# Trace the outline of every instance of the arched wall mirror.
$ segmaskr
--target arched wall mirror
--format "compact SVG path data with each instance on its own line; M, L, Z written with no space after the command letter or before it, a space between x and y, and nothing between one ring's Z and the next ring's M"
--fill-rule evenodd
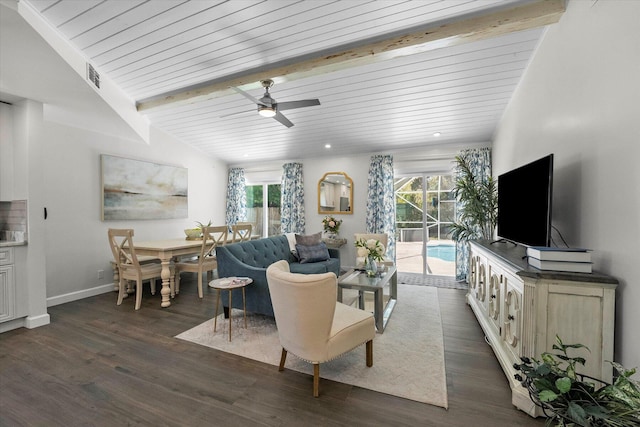
M353 214L353 181L345 172L326 172L318 183L318 213L327 214Z

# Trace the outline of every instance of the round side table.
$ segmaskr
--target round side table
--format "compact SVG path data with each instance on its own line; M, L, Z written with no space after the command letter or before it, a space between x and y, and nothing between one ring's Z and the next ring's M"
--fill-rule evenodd
M220 295L223 290L228 290L229 308L229 341L231 341L231 322L232 300L232 291L239 288L242 289L243 305L243 309L245 328L247 328L246 317L246 310L245 287L253 282L252 278L244 277L230 277L226 278L221 278L213 280L209 283L209 287L216 289L217 293L215 313L214 324L214 332L216 331L217 323L218 310L220 303Z

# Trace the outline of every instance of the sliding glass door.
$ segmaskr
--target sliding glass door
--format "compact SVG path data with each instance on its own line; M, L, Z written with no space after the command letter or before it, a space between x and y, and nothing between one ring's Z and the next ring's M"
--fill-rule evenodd
M281 184L261 184L259 185L246 185L247 205L247 221L252 223L253 227L252 234L263 237L267 237L281 234L280 208L281 192ZM263 197L266 193L267 197Z
M395 186L396 202L396 227L398 231L396 251L397 270L401 272L451 276L455 276L455 246L450 239L450 225L455 217L455 200L451 192L453 185L453 176L430 176L426 175L396 178Z

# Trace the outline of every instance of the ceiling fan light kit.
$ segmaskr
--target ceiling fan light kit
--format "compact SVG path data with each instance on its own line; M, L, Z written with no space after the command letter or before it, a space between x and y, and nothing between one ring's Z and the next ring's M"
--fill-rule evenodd
M277 114L275 108L270 107L262 105L258 105L258 112L261 116L266 117L273 117Z
M236 92L242 95L256 104L259 115L273 118L282 124L287 127L292 127L293 123L288 120L279 110L285 110L320 105L319 99L314 99L294 101L280 103L280 109L275 99L270 96L269 89L274 84L271 79L261 81L262 86L265 88L265 94L258 100L246 92L236 87L232 87Z

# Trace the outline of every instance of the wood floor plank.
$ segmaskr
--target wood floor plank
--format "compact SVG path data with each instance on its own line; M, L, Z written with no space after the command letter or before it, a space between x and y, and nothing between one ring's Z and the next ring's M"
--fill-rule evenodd
M444 336L449 410L327 380L320 380L320 398L313 398L311 376L247 359L174 338L178 334L213 317L216 294L206 287L203 300L197 297L194 275L184 274L180 293L169 308L161 309L159 292L153 295L145 287L141 310L134 311L132 296L117 307L115 293L109 293L49 308L52 324L40 328L9 331L0 335L0 426L104 426L127 425L199 426L206 425L244 426L352 426L356 425L379 426L544 426L544 420L532 418L511 406L509 386L491 349L484 340L482 331L465 301L465 290L438 289Z

